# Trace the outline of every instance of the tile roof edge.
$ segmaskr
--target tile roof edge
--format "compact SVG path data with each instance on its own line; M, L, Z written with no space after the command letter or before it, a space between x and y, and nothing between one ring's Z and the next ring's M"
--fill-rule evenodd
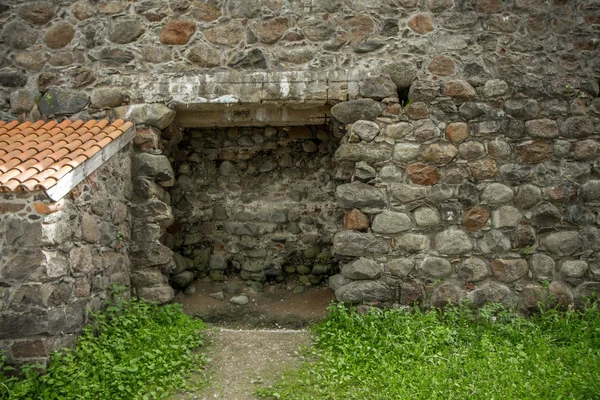
M53 201L58 201L66 195L75 187L117 153L124 147L133 140L136 135L135 126L132 124L124 133L114 140L109 143L103 148L91 157L65 175L53 186L45 191L46 195Z

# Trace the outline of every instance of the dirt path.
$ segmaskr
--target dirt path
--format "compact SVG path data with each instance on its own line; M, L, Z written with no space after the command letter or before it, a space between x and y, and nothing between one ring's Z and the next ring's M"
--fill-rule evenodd
M246 290L243 282L234 280L224 283L216 284L206 281L194 282L195 293L190 296L178 295L175 300L183 304L185 313L197 316L212 325L208 334L210 343L208 347L208 373L210 386L203 390L192 393L180 393L170 400L209 399L248 400L257 398L254 394L257 388L269 386L277 381L284 371L292 369L300 365L299 348L310 345L310 336L305 327L324 318L327 312L327 307L333 299L333 292L324 285L319 287L312 287L301 293L293 293L294 284L282 285L266 285L264 292L257 293ZM229 298L239 294L247 295L249 302L245 305L230 304ZM210 295L219 292L224 293L223 300L216 299Z
M210 379L210 386L200 392L179 394L171 400L198 399L215 399L248 400L258 398L253 394L257 388L266 387L276 382L281 376L283 371L299 366L301 360L299 356L299 348L311 344L308 332L304 330L238 330L219 328L214 328L210 333L212 343L209 348L208 356L210 360L208 372Z

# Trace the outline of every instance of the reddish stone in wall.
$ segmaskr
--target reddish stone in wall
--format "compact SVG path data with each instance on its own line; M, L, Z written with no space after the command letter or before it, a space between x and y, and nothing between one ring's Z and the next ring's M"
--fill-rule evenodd
M483 227L489 218L489 211L483 208L479 207L475 207L466 212L463 219L463 223L467 230L471 232L477 231Z
M408 23L409 27L415 32L419 34L424 34L433 31L433 22L432 17L428 14L417 14L410 19Z
M190 21L172 21L167 23L163 29L160 34L160 39L161 43L169 45L183 45L187 43L191 36L195 32L196 26L195 22Z
M254 31L261 42L265 43L270 44L274 43L282 37L282 36L289 27L289 20L286 18L273 18L255 26Z
M495 160L490 159L484 159L468 163L469 170L474 178L478 180L482 180L491 179L495 177L498 171Z
M504 8L501 3L497 0L477 0L475 10L476 8L476 12L489 14L502 12Z
M353 209L346 212L344 219L344 229L348 230L367 231L370 226L370 222L368 217L363 213L357 209Z
M461 142L465 140L470 136L468 123L460 122L455 122L450 124L449 124L447 129L446 136L449 141L456 143Z
M543 140L535 140L523 143L517 146L517 150L519 157L520 161L525 162L539 162L548 159L552 157L552 150L551 145L547 142Z
M444 85L443 91L445 95L452 97L459 100L469 100L475 97L476 93L475 90L468 82L460 80L454 80L452 81L447 81Z
M429 115L427 104L423 102L417 102L410 104L407 111L410 118L415 119L423 119L428 117Z
M421 185L433 185L437 183L440 177L437 168L434 166L427 165L422 163L416 163L410 164L407 168L407 173L409 178L413 183Z
M195 2L193 7L190 12L193 17L198 20L208 22L213 21L220 17L221 13L220 9L210 6L206 4Z
M53 49L56 49L64 47L70 43L74 36L75 30L71 25L64 21L60 21L52 26L46 33L44 40L47 46Z
M443 76L448 76L454 74L454 61L450 58L446 56L437 56L432 59L429 65L428 70L433 74Z

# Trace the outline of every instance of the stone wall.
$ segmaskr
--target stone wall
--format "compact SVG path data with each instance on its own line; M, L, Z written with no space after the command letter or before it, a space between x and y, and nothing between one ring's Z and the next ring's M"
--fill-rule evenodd
M600 260L597 256L600 244L598 203L600 199L599 100L583 93L568 93L563 96L537 100L525 97L501 80L489 80L476 89L466 81L452 80L439 84L441 90L427 91L411 88L411 98L416 100L405 107L390 99L397 91L390 77L365 78L359 89L364 98L338 104L332 108L333 117L347 124L347 132L334 158L339 167L354 171L352 182L338 185L336 192L339 202L349 210L346 218L353 220L357 214L371 221L369 229L352 225L334 236L333 253L358 258L342 267L342 273L330 279L338 299L350 302L376 302L441 306L467 298L477 306L490 301L535 308L538 301L570 305L574 301L581 306L584 297L600 293ZM367 179L356 179L367 166L376 171Z
M299 273L305 283L317 284L333 272L329 252L337 225L343 214L336 200L333 163L332 157L340 142L327 126L301 126L286 128L265 128L191 129L184 133L184 140L170 151L175 163L177 184L171 193L176 224L169 229L174 236L177 267L171 280L176 287L185 288L196 278L208 276L213 280L222 280L225 273L237 272L257 290L267 280L283 281L286 275Z
M112 284L130 287L130 253L131 221L128 199L131 195L130 170L130 146L125 148L75 188L68 196L58 202L50 202L43 193L25 193L3 194L0 198L0 349L6 350L10 362L44 361L52 350L73 345L76 337L87 320L90 311L100 310L109 295L108 290Z

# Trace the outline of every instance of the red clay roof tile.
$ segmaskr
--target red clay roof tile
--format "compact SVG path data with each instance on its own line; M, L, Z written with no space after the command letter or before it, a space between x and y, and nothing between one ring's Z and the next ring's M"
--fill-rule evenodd
M131 128L133 123L119 120L109 124L108 120L73 121L67 120L61 122L40 120L35 122L0 121L0 192L7 192L23 190L48 190L57 184L59 180L71 171L87 161L91 157Z

